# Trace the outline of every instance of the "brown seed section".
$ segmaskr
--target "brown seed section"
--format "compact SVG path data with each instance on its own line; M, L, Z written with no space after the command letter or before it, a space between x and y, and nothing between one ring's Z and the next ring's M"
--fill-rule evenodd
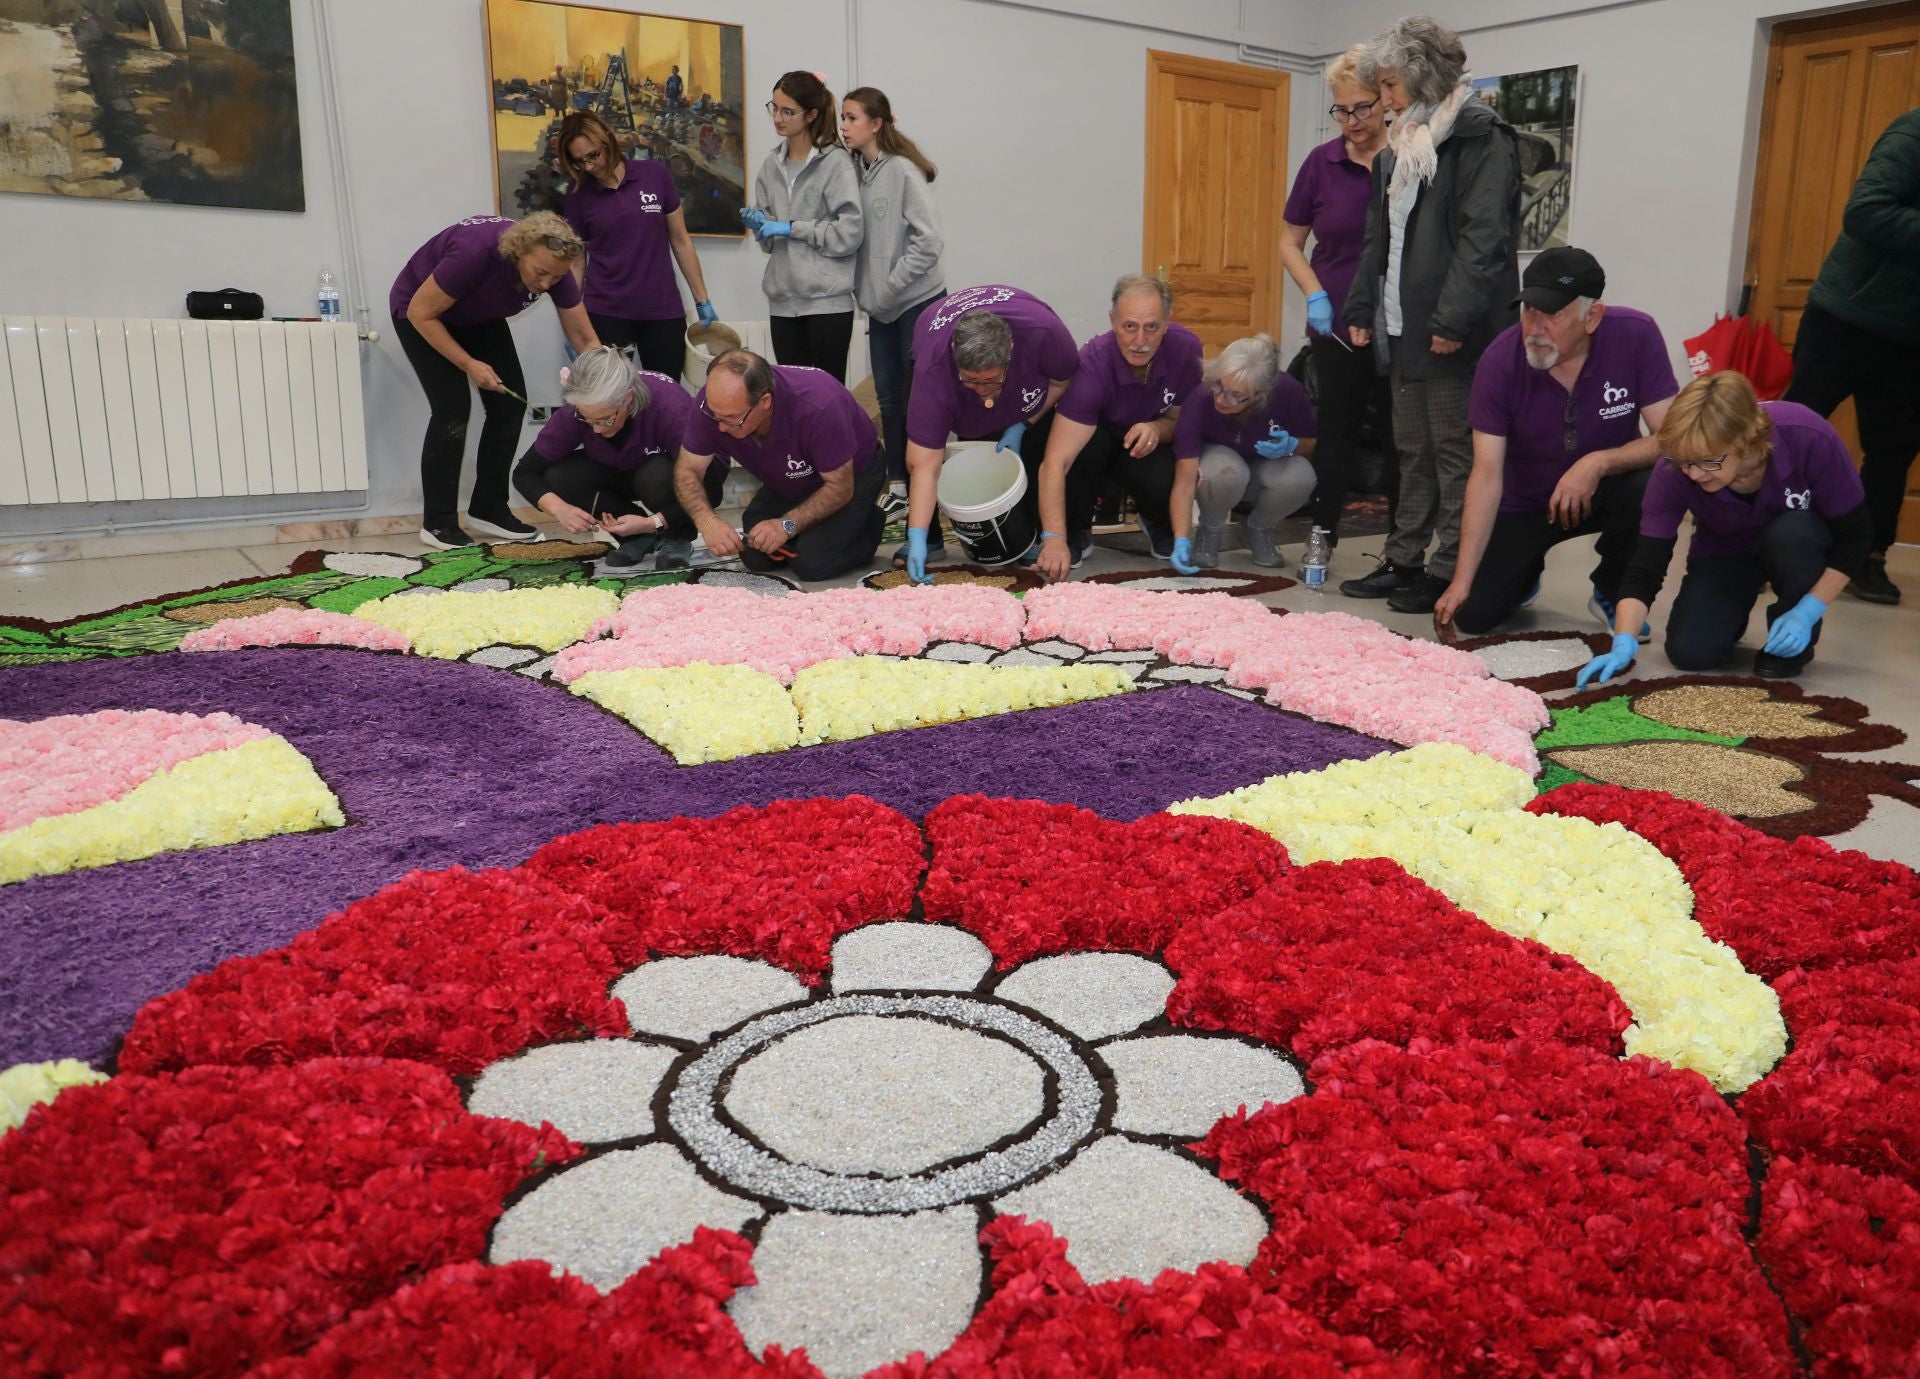
M488 547L488 553L494 558L511 561L548 561L598 558L611 548L606 542L576 542L554 539L541 541L494 544Z
M1678 728L1727 736L1771 738L1816 738L1843 735L1850 731L1849 727L1820 719L1819 703L1776 700L1764 686L1699 685L1659 690L1640 697L1634 703L1634 711L1642 717Z
M1713 807L1735 817L1778 818L1814 809L1818 801L1782 787L1805 780L1807 772L1798 764L1766 753L1709 743L1653 741L1621 745L1561 748L1544 754L1549 760L1591 779L1626 788L1660 790Z
M305 608L304 604L274 596L262 596L249 599L203 603L164 610L163 617L178 622L206 625L226 620L260 615L280 609Z

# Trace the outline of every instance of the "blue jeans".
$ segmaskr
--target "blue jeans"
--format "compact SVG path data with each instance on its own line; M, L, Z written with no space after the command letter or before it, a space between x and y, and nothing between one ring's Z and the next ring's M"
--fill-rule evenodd
M913 371L912 347L917 323L924 310L945 295L944 291L904 310L894 321L885 323L869 318L868 332L870 364L880 416L888 479L901 482L907 478L906 457L906 418Z

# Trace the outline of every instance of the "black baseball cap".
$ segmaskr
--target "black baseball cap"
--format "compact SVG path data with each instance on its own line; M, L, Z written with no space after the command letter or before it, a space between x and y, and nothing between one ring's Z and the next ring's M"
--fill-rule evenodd
M1604 272L1596 259L1585 250L1573 247L1556 247L1540 251L1528 265L1522 278L1522 289L1512 305L1528 304L1544 312L1557 313L1578 297L1601 298L1606 281Z

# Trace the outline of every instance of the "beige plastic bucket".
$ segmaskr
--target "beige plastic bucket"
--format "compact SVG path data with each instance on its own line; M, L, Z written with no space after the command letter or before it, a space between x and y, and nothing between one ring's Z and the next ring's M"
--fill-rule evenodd
M701 326L697 323L686 332L683 380L687 385L696 389L704 386L709 368L714 358L730 350L740 348L742 341L738 333L724 323L717 322L711 326Z

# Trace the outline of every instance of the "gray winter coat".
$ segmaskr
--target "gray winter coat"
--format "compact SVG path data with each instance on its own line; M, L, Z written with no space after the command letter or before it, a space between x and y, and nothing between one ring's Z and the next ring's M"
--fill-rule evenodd
M852 311L856 259L864 235L858 178L849 152L837 146L817 151L796 177L790 197L783 167L787 151L783 142L769 156L756 177L753 203L771 219L791 223L792 236L762 241L761 248L770 256L762 280L772 316L793 317Z
M882 154L860 174L860 191L866 236L856 261L855 295L860 307L881 324L893 322L910 306L946 294L941 259L944 246L938 214L925 176L910 158Z
M1469 374L1493 338L1518 319L1513 303L1520 287L1517 260L1521 195L1517 140L1513 129L1475 97L1462 104L1450 134L1438 145L1436 177L1421 189L1405 229L1400 272L1402 375L1410 381ZM1373 162L1371 199L1359 265L1343 311L1344 323L1370 330L1384 342L1384 285L1389 232L1387 193L1396 159L1390 149L1381 149ZM1460 350L1439 356L1430 349L1432 335L1463 342Z

